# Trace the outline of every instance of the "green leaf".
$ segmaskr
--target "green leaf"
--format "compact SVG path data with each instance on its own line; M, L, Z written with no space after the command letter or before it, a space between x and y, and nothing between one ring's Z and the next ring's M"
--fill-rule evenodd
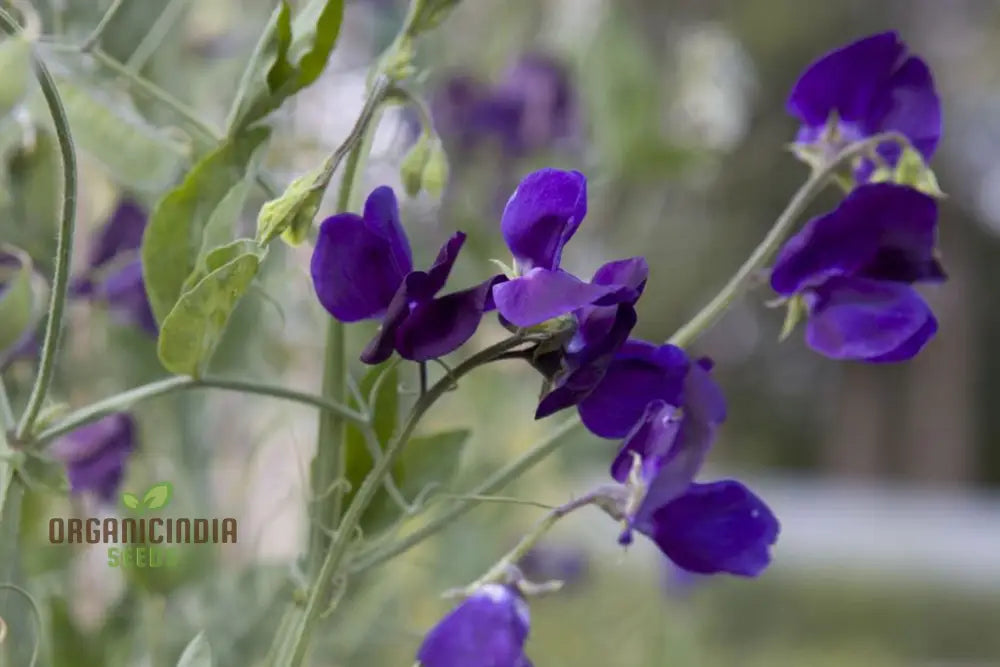
M344 12L344 0L310 0L292 22L289 4L282 0L264 52L270 57L260 59L267 71L255 74L255 89L243 102L235 124L237 129L256 122L276 109L289 97L312 84L321 74L338 38Z
M21 34L7 37L0 42L0 72L4 73L0 81L0 118L4 117L11 111L25 98L32 75L32 58L30 42Z
M164 481L151 486L146 492L142 500L143 506L147 509L161 509L169 503L172 497L173 492L173 488L171 483ZM123 503L125 500L125 495L131 494L123 494Z
M396 475L402 480L401 490L411 501L432 485L445 485L453 479L460 466L462 454L471 432L465 429L458 429L412 438L396 466Z
M158 342L158 355L165 368L176 374L199 376L221 338L230 316L255 276L266 250L252 241L237 241L210 254L206 261L211 271L189 290L183 293L177 303L163 321Z
M122 503L126 508L134 510L139 508L140 504L138 497L133 494L129 492L125 492L121 494L121 499Z
M788 299L787 304L786 316L779 337L779 341L783 341L787 339L799 324L807 315L807 308L803 299L800 295L795 295Z
M216 210L225 202L224 210L231 213L233 209L230 192L246 178L249 165L269 134L267 128L256 128L227 141L197 163L180 185L165 196L154 209L144 236L142 254L145 283L152 307L158 321L163 323L180 297L186 280L197 267L198 259L204 245L205 229ZM218 224L212 227L214 234Z
M422 186L427 193L434 197L439 197L447 183L449 175L449 163L443 147L439 140L435 140L432 144L429 155L422 174Z
M259 213L257 225L257 240L265 246L280 234L290 245L298 245L305 241L333 173L332 161L328 158L323 164L297 178L289 185L281 196L264 204Z
M57 70L53 74L69 120L74 142L78 148L93 157L105 167L116 182L138 191L153 193L161 191L171 185L191 158L191 145L173 132L154 127L135 109L128 97L77 74ZM37 118L46 114L40 94L32 98L32 108Z
M204 632L199 632L188 644L185 648L178 661L175 667L212 667L213 663L210 644L205 636Z
M905 146L902 151L894 168L882 167L875 170L870 178L870 182L891 182L909 186L935 198L941 198L946 197L938 183L933 171L924 160L922 155L911 146Z
M30 257L22 251L12 246L5 244L0 247L0 255L7 254L14 257L19 265L9 273L4 270L8 268L0 263L0 327L0 352L19 341L32 324L34 308L34 295L32 287L32 265Z
M400 164L400 174L404 189L410 197L415 197L422 188L424 171L431 153L431 140L426 134L422 133L420 137L407 153Z

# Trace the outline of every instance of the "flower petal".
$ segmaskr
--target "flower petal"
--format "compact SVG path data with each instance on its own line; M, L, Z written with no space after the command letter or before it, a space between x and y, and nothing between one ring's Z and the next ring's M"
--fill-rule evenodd
M633 304L641 295L647 282L649 271L648 263L644 257L633 257L606 263L597 269L592 279L592 283L602 285L621 285L634 292Z
M899 361L912 358L935 333L937 326L930 308L915 290L904 284L856 278L832 278L807 294L810 315L806 331L806 342L813 349L831 358L873 361Z
M688 571L706 574L722 572L743 576L756 576L766 568L770 561L769 547L775 543L779 530L779 524L769 508L745 486L732 479L705 484L694 484L682 495L663 505L641 509L634 527L649 536L675 564Z
M154 337L158 334L159 328L152 310L144 284L141 260L138 259L105 276L100 286L101 295L107 302L112 315L123 324L136 326Z
M106 501L112 501L124 474L124 467L131 452L135 449L136 429L133 419L126 413L114 413L97 421L77 429L55 443L50 450L53 456L65 464L72 491L78 493L89 491Z
M563 247L576 231L586 214L586 179L580 172L544 169L530 174L523 179L506 205L501 222L502 233L521 270L526 271L533 268L554 269L558 267Z
M605 298L620 295L623 288L619 285L597 285L585 282L565 271L536 268L521 277L510 280L496 286L492 292L497 308L503 317L515 325L523 327L532 326L589 305L600 302Z
M425 272L414 272L421 277L413 276L408 285L410 300L419 302L430 299L444 287L466 238L465 232L456 232L443 244L432 266Z
M865 120L873 99L890 78L906 48L897 33L893 31L876 34L830 52L807 67L794 86L787 104L788 112L810 126L824 126L832 111L836 111L841 119L854 124Z
M930 69L923 60L915 56L909 56L892 75L872 102L867 129L869 134L892 130L902 133L926 159L930 159L935 151L942 132L942 112L940 99L936 91ZM899 151L899 145L892 143L892 155L887 156L893 164Z
M138 250L140 248L144 231L147 221L146 211L137 203L129 199L122 199L118 204L107 222L102 228L91 245L88 260L89 268L94 269L103 266L123 252Z
M424 361L444 356L458 348L473 336L481 320L494 284L503 277L496 276L472 288L447 295L415 306L399 326L396 335L396 349L403 358L416 361Z
M816 285L831 276L857 274L889 280L909 281L920 279L932 279L943 274L934 256L935 231L937 216L937 206L932 198L914 189L890 183L877 183L856 187L834 211L809 221L802 230L788 241L777 256L771 275L771 285L778 294L789 295L811 285Z
M387 186L380 186L371 192L366 200L363 213L363 218L368 229L385 241L389 249L389 256L397 273L404 275L412 270L412 254L408 239L401 223L397 200L393 190Z
M321 225L311 261L311 273L314 287L320 302L332 316L343 322L351 322L378 316L385 311L408 271L402 271L397 261L402 255L397 243L388 240L382 233L384 229L375 232L361 217L351 213L342 213L326 219Z
M645 341L629 340L622 347L608 368L603 379L579 405L580 416L588 429L600 437L619 438L626 436L640 418L649 402L658 399L672 405L681 405L685 378L690 367L690 363L683 351L673 346L658 347Z
M580 325L563 358L563 370L556 375L553 388L540 401L535 414L535 419L540 419L577 404L589 395L604 377L608 367L636 324L637 318L634 308L627 302L614 307L599 307L584 309L588 312L580 318Z
M611 476L618 482L623 484L627 482L634 463L634 456L641 457L643 479L647 484L655 477L672 453L680 430L680 409L661 400L654 400L647 405L642 415L625 439L611 466ZM682 490L692 481L693 477L687 481Z
M524 667L531 664L522 650L528 634L530 621L527 605L520 596L508 587L495 584L487 584L455 608L428 633L416 655L421 667Z

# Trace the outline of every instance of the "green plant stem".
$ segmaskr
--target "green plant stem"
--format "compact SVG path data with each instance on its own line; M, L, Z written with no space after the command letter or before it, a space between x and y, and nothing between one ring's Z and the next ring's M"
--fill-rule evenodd
M578 417L574 416L563 423L550 434L516 459L495 472L467 493L463 494L467 498L455 502L424 526L406 537L385 546L376 545L361 553L353 559L348 569L350 574L359 574L378 566L406 552L447 527L460 517L480 504L478 497L488 496L498 492L560 448L583 425Z
M898 133L888 132L851 144L821 167L814 169L809 178L794 195L764 238L716 296L691 319L669 338L668 343L683 347L688 346L699 335L715 323L745 288L749 278L772 258L800 216L840 168L884 142L893 141L908 145L908 140Z
M196 379L188 377L172 377L150 383L110 397L87 406L68 415L42 431L33 439L39 446L84 425L112 413L126 409L139 402L152 398L190 389L218 389L267 396L309 405L324 411L337 414L343 419L363 425L367 421L360 413L342 404L330 401L326 398L279 387L248 381L209 377Z
M38 372L25 409L16 431L16 439L21 440L29 433L44 403L53 375L69 281L69 265L72 254L75 226L77 179L75 152L68 119L56 86L46 66L39 58L34 57L34 69L53 121L60 150L63 175L63 200L57 239L57 253L52 284L51 297ZM12 35L18 34L21 29L7 11L0 8L0 24L5 32Z
M14 585L19 575L19 546L21 507L26 488L22 481L17 475L14 462L10 457L15 453L10 448L7 441L8 430L14 428L15 420L9 404L5 387L0 377L0 585ZM9 594L0 602L0 618L5 618L9 628L20 629L21 619L16 618ZM8 655L7 646L0 646L0 662L6 657L13 660L22 654L15 646Z
M111 4L86 40L81 44L80 49L83 52L88 52L97 45L106 28L122 5L125 0L112 0Z
M234 129L242 106L254 83L254 78L257 74L258 65L266 50L267 46L273 35L281 9L281 4L277 3L271 14L265 27L252 52L238 84L236 93L230 107L226 121L227 132L231 133Z
M138 72L142 70L148 60L160 45L191 0L170 0L126 61L125 67L134 72Z
M493 360L499 355L526 342L522 337L514 336L481 351L455 367L452 373L432 385L426 393L417 400L398 432L388 444L383 454L366 477L349 504L316 576L313 580L304 609L293 615L293 620L284 627L288 636L280 638L274 645L276 654L268 664L284 667L299 667L304 659L313 629L331 593L336 574L356 533L361 517L392 468L422 417L439 398L451 390L457 380L472 370Z

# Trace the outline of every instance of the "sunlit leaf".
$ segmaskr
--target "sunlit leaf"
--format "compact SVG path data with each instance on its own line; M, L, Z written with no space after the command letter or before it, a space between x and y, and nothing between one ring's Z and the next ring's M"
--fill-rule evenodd
M250 245L237 243L208 256L208 265L212 267L224 258L229 260L214 268L192 288L184 293L162 323L158 345L158 353L161 361L168 370L177 374L199 376L208 362L236 305L255 277L265 250L254 243ZM231 246L241 248L238 254L230 259Z
M283 0L273 23L265 51L266 57L261 59L262 69L254 74L254 85L237 116L236 128L244 127L262 118L279 107L289 97L312 84L321 74L338 38L344 11L344 0L310 0L292 21L290 5Z
M328 160L323 165L298 177L289 185L281 196L264 204L259 213L257 227L257 240L265 245L280 235L291 245L298 245L306 239L325 192L333 173Z
M167 194L153 210L143 241L142 256L145 284L157 321L163 322L180 296L188 276L195 271L204 243L204 234L207 224L222 202L226 202L227 215L235 208L228 196L235 186L242 182L255 155L269 134L266 128L256 128L228 141L199 161L179 186Z
M139 508L140 504L138 497L133 494L129 492L123 492L121 496L122 503L126 508L135 510Z

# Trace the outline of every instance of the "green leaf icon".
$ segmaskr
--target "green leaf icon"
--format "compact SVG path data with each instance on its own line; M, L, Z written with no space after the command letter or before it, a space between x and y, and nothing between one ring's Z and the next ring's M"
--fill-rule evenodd
M143 498L143 505L148 509L160 509L166 506L169 502L172 496L172 484L168 482L161 482L154 485L147 490Z
M140 501L133 493L126 492L121 495L122 504L127 508L134 510L140 508Z

